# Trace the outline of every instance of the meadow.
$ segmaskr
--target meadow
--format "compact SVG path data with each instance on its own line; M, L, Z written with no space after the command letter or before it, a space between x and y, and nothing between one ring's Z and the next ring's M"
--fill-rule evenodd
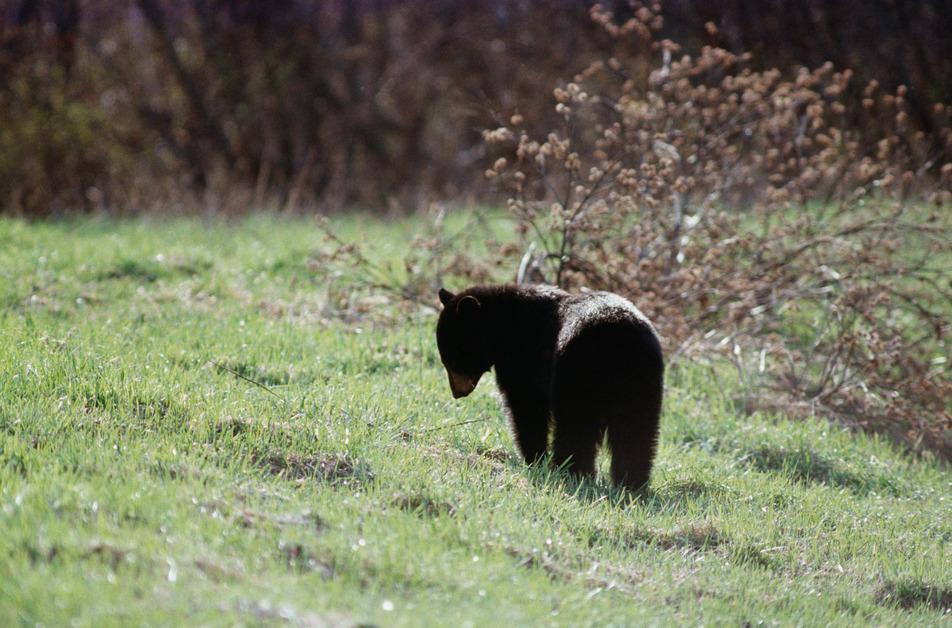
M517 455L491 379L467 399L453 401L435 348L435 308L367 288L361 269L328 263L314 220L251 217L230 224L196 219L78 220L44 223L0 219L0 625L254 624L327 625L857 625L940 625L952 614L952 473L931 456L913 456L881 438L851 432L821 419L791 420L764 412L743 413L740 387L731 369L681 360L669 365L659 453L650 488L635 498L607 485L605 457L598 482L582 483L543 467L525 468ZM419 226L416 218L382 220L350 214L331 223L342 239L365 242L378 263L398 265ZM463 229L467 218L450 216Z

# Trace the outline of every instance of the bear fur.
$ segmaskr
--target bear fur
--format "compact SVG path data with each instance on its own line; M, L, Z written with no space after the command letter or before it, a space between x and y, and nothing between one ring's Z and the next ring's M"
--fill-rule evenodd
M455 398L470 394L483 374L492 368L509 413L516 442L527 463L535 462L549 452L549 435L552 430L552 463L584 476L594 476L596 454L606 435L611 454L611 476L615 483L635 491L647 484L656 449L663 392L663 357L659 339L648 319L628 300L607 291L573 295L554 287L505 285L473 287L455 295L443 289L438 293L443 306L437 326L437 345Z

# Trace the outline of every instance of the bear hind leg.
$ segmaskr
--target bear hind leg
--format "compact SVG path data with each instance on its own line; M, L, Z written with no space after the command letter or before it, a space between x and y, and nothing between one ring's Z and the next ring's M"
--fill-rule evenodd
M564 401L557 406L554 418L555 426L553 442L553 453L552 464L556 467L563 467L575 474L583 476L594 476L596 456L605 434L604 424L592 420L587 409L579 404L568 403Z
M657 445L657 416L644 417L640 421L630 416L615 416L608 426L608 444L611 451L610 471L613 482L632 491L638 491L648 483Z

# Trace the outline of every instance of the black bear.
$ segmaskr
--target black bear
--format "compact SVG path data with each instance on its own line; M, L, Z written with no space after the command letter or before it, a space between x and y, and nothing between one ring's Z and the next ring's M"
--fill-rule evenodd
M437 326L437 344L455 399L470 394L483 373L494 367L497 383L508 408L516 441L527 463L533 463L548 452L550 425L553 429L552 463L582 475L595 475L595 455L606 434L611 453L611 474L614 482L635 491L647 483L656 449L662 398L664 366L660 342L650 322L631 302L608 291L574 295L553 287L509 286L476 286L456 295L442 289L438 293L443 306Z

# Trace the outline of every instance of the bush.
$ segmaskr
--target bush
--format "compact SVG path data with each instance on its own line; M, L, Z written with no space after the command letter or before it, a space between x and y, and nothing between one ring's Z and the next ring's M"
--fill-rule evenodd
M553 93L562 125L539 139L521 128L523 118L516 113L507 125L484 133L500 156L486 174L513 190L509 205L523 237L517 281L540 281L576 289L607 289L629 296L657 323L671 354L694 357L728 354L751 387L747 406L822 412L863 428L886 432L913 447L952 455L952 383L949 378L950 222L942 210L952 199L952 139L948 108L934 108L942 128L930 137L909 128L905 87L886 93L874 82L860 88L852 84L850 70L836 71L829 63L816 69L753 71L751 57L707 46L698 57L680 56L678 44L654 38L660 24L656 12L644 7L622 25L596 5L591 16L619 41L615 56L595 63Z

